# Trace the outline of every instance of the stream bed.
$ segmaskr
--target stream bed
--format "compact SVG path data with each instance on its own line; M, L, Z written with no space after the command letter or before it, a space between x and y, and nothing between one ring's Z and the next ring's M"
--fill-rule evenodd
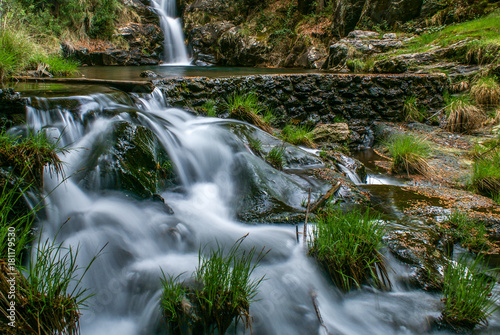
M413 268L384 252L390 267L389 275L393 285L391 291L381 291L368 287L344 294L333 286L313 259L307 256L303 244L297 242L295 224L267 224L269 215L282 214L287 217L303 212L308 190L312 188L312 198L317 199L328 190L328 185L295 172L319 166L321 162L315 155L292 146L286 148L289 155L301 158L291 171L277 171L249 149L249 137L257 138L270 147L280 142L252 126L239 122L194 116L182 110L166 106L160 91L156 90L151 94L126 94L105 89L100 92L87 91L82 95L68 95L56 97L30 97L26 126L35 130L43 130L69 150L63 157L66 178L45 173L44 186L47 197L41 237L79 249L78 262L84 266L104 247L81 283L94 294L81 318L81 334L106 335L165 334L159 305L162 272L188 281L197 266L199 247L230 246L243 236L249 234L241 246L245 250L265 248L271 250L253 274L255 278L266 275L251 309L253 334L381 334L453 334L431 326L441 313L441 295L413 288L406 280L412 274ZM419 229L419 218L405 218L404 207L419 197L400 188L405 183L376 171L369 172L366 182L353 180L361 189L370 194L376 207L388 215L387 225L395 229ZM122 182L125 175L139 179L136 172L125 171L122 161L138 155L132 151L128 157L117 149L129 150L139 130L147 135L146 140L139 140L150 149L153 163L172 164L175 176L166 184L159 174L147 176L155 183L140 194ZM500 315L497 311L489 320L489 326L473 332L479 334L500 334ZM245 333L241 324L228 332ZM372 157L356 157L368 164ZM318 312L324 321L323 327L318 320ZM317 312L313 296L317 296Z

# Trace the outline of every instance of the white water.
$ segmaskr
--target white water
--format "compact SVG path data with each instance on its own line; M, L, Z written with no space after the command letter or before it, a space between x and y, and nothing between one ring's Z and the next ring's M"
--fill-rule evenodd
M81 329L83 335L126 335L162 333L159 303L161 268L166 274L188 279L197 266L199 246L219 244L230 246L243 235L250 234L242 245L245 249L266 247L272 249L255 273L255 278L265 275L267 279L261 285L258 300L251 305L254 334L326 334L317 317L311 294L317 294L319 311L330 334L430 334L429 320L440 315L440 296L406 288L398 279L408 275L408 267L389 258L394 271L390 273L394 286L390 292L379 292L369 288L343 295L326 280L318 267L305 253L302 244L297 244L294 225L249 225L235 221L231 200L239 185L228 171L237 157L248 155L245 146L213 119L194 117L181 110L164 107L160 93L145 98L137 105L139 121L153 129L175 162L183 187L183 192L162 192L162 196L176 214L170 216L159 203L134 200L122 194L91 191L78 184L77 173L91 154L107 137L116 121L132 119L128 113L133 105L126 98L100 95L74 98L80 106L67 111L57 99L37 101L38 108L28 108L29 126L47 129L50 134L62 133L61 141L71 149L63 158L67 176L74 175L57 187L48 197L47 219L44 223L43 238L53 239L59 229L58 242L80 248L79 263L84 266L103 246L108 244L81 283L97 295L89 300L90 308L82 312ZM46 174L44 183L47 193L57 186L61 181ZM125 111L111 116L105 111ZM493 320L492 325L498 327L498 320ZM272 181L276 172L267 176ZM243 334L243 329L236 329L237 334ZM70 221L61 228L68 217Z
M176 17L176 0L150 0L153 6L159 15L160 19L161 28L164 34L164 44L163 59L164 65L190 65L191 61L188 55L183 33L182 28L182 23L180 18Z

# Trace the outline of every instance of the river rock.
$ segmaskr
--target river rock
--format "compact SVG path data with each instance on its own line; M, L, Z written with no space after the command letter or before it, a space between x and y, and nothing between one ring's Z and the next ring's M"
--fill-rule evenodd
M375 62L373 70L373 72L378 73L402 73L406 72L407 68L406 63L402 60L392 58L394 59L386 59Z
M145 127L126 122L120 122L111 134L106 147L92 148L92 152L80 183L85 186L99 185L100 189L117 190L125 191L141 199L154 199L154 195L159 190L175 185L175 177L172 164L166 153L160 147L157 139L153 132Z
M332 124L319 124L313 129L312 134L314 141L320 143L324 142L329 143L336 143L348 141L350 133L348 125L345 123L334 123Z
M26 110L26 100L20 97L19 93L14 91L14 89L10 88L0 89L0 130L4 130L9 128L15 124L18 124L23 122L25 118Z

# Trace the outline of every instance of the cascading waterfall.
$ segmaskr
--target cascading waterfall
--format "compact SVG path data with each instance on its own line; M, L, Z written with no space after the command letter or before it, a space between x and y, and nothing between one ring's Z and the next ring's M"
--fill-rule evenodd
M265 246L271 250L254 274L256 279L264 274L267 279L261 285L257 299L251 306L253 334L326 334L325 329L319 322L312 294L317 294L317 307L330 334L428 334L428 319L439 317L439 296L408 288L396 279L410 271L404 266L392 260L394 288L389 292L365 290L342 294L327 281L318 267L307 255L302 244L297 244L294 225L251 225L238 222L235 218L233 198L239 193L241 181L233 170L240 161L252 162L253 170L274 182L282 172L265 169L266 163L252 154L236 134L228 130L227 123L218 119L195 117L181 110L166 107L158 90L151 95L130 97L123 94L86 96L60 99L32 99L28 112L28 126L46 131L52 136L60 136L60 142L70 149L63 157L67 180L46 174L44 186L48 195L42 239L54 239L80 249L78 262L84 266L107 243L81 284L96 295L89 300L90 309L83 311L81 322L82 334L102 335L163 334L159 307L161 271L187 280L198 264L198 247L219 244L229 246L245 234L249 234L242 247L248 250L255 246L258 250ZM151 129L176 166L180 188L162 190L161 195L175 214L168 211L163 204L155 201L134 199L123 192L102 190L105 180L96 172L84 185L80 176L83 167L88 167L94 152L102 150L116 124L121 122L137 123ZM298 180L288 180L287 188L300 184ZM241 323L235 331L243 335Z
M161 28L164 34L164 41L163 61L165 65L190 65L190 61L185 43L184 36L182 29L182 24L180 18L176 17L176 0L150 0L153 6L159 15Z

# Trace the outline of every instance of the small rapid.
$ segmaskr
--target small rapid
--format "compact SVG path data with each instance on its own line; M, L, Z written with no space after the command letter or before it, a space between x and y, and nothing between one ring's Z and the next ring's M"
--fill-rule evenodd
M280 195L290 192L278 207L301 211L308 189L313 189L312 195L315 200L325 191L325 187L306 179L273 169L261 158L252 153L241 131L246 131L262 138L269 135L243 123L194 116L182 110L166 106L160 91L156 90L151 95L102 94L65 98L30 98L26 125L35 130L42 130L69 150L60 158L64 161L65 177L45 174L44 186L47 197L41 239L50 239L79 249L78 262L83 267L104 247L80 285L95 295L88 300L89 308L82 311L81 334L111 335L164 334L160 305L162 272L188 281L198 265L199 248L220 245L228 247L241 237L248 234L242 245L245 250L266 248L271 250L253 274L255 278L266 276L249 311L253 317L252 329L254 334L408 334L447 333L431 330L429 320L439 317L441 304L439 295L410 288L401 279L409 276L410 268L387 255L391 268L392 290L387 292L367 288L342 295L326 278L316 263L306 255L303 244L296 241L295 226L265 224L265 220L251 224L240 221L237 208L255 209L255 203L241 207L253 194L246 191L268 184ZM167 153L173 163L177 180L176 185L157 190L164 202L149 198L141 199L126 192L107 187L113 182L99 164L107 160L113 163L113 157L104 150L118 124L124 122L145 127L156 136L159 148ZM257 193L264 199L258 206L269 206L271 189ZM241 325L228 332L245 333ZM497 319L491 323L498 327Z

